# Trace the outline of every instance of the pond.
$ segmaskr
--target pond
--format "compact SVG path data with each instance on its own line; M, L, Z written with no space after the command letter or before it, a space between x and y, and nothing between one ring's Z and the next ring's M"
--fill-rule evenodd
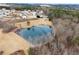
M34 45L42 44L52 39L54 35L53 28L51 28L48 26L42 25L38 25L40 26L34 26L30 28L26 28L22 29L16 33L21 36L28 41Z

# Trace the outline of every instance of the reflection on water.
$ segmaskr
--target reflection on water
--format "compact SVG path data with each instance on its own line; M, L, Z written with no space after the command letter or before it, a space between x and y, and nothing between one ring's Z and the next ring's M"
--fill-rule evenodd
M17 33L24 38L34 45L39 44L41 44L51 39L52 39L53 35L53 29L48 26L41 25L39 26L34 26L30 28L26 29L22 29L18 32Z

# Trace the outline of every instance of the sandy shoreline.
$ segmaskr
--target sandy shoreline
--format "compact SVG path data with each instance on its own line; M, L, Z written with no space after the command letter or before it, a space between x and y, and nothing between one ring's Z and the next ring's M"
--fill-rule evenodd
M25 54L29 54L28 53L27 49L30 47L30 43L29 43L25 40L19 36L15 33L14 32L6 33L2 33L2 29L0 29L0 51L4 51L3 52L4 55L13 53L19 50L24 50Z

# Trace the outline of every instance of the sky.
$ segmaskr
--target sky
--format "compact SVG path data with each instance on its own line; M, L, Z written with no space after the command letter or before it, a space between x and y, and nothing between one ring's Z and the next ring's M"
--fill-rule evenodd
M0 3L42 3L55 4L79 4L79 0L0 0Z

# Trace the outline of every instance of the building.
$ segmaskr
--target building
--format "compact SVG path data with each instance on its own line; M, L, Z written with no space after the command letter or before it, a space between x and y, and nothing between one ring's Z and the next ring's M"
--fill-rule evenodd
M0 9L4 8L9 9L11 8L10 5L9 5L5 3L0 3Z

